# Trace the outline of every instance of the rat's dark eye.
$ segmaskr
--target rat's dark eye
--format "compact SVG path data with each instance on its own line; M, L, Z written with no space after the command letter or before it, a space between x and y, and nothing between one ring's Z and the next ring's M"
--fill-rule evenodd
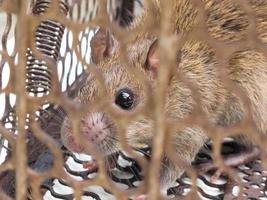
M122 108L122 109L127 110L131 109L134 102L134 95L132 91L128 89L122 89L118 91L116 95L115 103Z

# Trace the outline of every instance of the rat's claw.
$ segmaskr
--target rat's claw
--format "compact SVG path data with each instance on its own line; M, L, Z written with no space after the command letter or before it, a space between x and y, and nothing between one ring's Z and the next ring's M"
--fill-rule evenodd
M220 169L217 169L213 175L212 175L210 179L211 183L217 184L216 183L216 182L223 173Z

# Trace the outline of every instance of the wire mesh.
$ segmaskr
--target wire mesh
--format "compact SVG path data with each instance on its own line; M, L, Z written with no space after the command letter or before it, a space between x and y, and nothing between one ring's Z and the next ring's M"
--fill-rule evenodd
M6 18L2 38L0 70L1 101L3 105L0 128L1 138L0 144L1 154L4 160L0 167L1 199L126 199L145 194L151 199L162 199L164 194L173 199L266 199L266 165L265 160L267 112L266 86L267 76L266 43L267 3L263 0L224 0L220 1L212 0L151 1L95 0L35 0L31 1L14 0L10 1L4 0L0 2L1 10ZM110 151L107 155L96 146L83 136L81 127L89 113L104 113L102 119L114 123L116 148L106 147ZM115 105L116 92L120 89L131 89L133 85L139 104L133 111L121 111ZM107 43L116 47L115 51L107 49L101 53L102 42L98 44L96 56L102 56L100 63L94 63L94 42L98 40L96 36L102 29ZM151 68L150 51L155 45L160 49L155 52L160 54L160 68ZM75 154L63 145L74 144L69 140L74 140L86 155ZM64 128L71 133L72 139L64 138ZM229 136L234 137L237 141L223 142ZM171 185L163 184L165 180L176 179ZM95 163L96 167L88 169L88 163ZM137 123L134 130L129 131L133 122ZM113 52L112 58L103 58ZM211 187L217 191L210 193ZM147 133L142 129L148 128ZM208 137L212 142L208 144ZM233 162L236 166L231 168Z

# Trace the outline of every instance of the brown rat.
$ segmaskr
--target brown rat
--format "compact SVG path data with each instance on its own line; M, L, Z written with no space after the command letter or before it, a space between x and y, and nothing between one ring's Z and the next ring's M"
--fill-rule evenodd
M166 97L165 111L170 120L176 120L183 119L191 113L196 103L192 95L192 90L177 77L179 72L196 86L200 95L201 106L211 123L221 126L230 126L239 122L243 117L246 111L239 97L226 88L218 76L218 71L215 53L207 44L196 39L191 39L184 44L181 50L177 54L177 67L174 71L170 80ZM110 101L115 110L126 112L131 112L145 105L147 97L144 86L141 82L125 69L119 58L117 48L118 43L108 31L100 29L93 38L91 42L92 54L92 61L97 64L103 75L108 94L112 97ZM241 87L250 100L253 118L255 126L260 133L267 134L267 60L262 53L253 48L247 48L233 54L227 67L227 76L236 84ZM249 24L247 15L234 1L226 0L219 1L213 0L203 0L206 10L208 31L211 36L226 43L245 39ZM81 133L88 142L105 155L120 150L116 134L116 121L106 113L99 111L93 113L89 113L81 119ZM146 32L135 37L127 46L127 54L130 63L148 77L153 89L156 89L155 84L158 69L161 65L158 51L157 36L152 33ZM185 163L190 164L199 150L208 139L203 130L197 127L188 127L174 133L172 143L178 158ZM174 18L172 24L174 34L188 34L197 24L197 11L189 0L182 0L178 1L172 0L172 12ZM139 144L151 144L153 133L153 119L145 116L137 119L128 125L126 135L128 141L131 146L135 146ZM259 40L263 43L267 42L267 2L263 0L246 0L251 6L256 15L256 27ZM169 187L184 170L165 159L160 176L161 186L163 193ZM86 83L80 92L77 101L84 103L92 101L99 95L98 84L94 77L89 76ZM66 118L61 131L63 142L71 151L82 152L83 148L75 144L70 127L69 119ZM154 21L155 25L159 24L160 16L160 7L153 13L149 12L145 17L151 16ZM142 26L143 20L139 17L132 27Z

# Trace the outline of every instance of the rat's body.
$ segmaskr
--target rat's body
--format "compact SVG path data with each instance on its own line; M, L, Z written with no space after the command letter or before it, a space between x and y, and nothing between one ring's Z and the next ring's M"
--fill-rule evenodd
M234 125L240 121L246 111L240 98L224 86L218 75L217 63L214 51L202 41L190 40L185 43L180 52L181 57L171 78L166 96L166 104L165 108L166 114L170 120L177 120L182 119L191 113L195 104L189 87L178 79L178 72L182 74L196 86L200 95L201 106L211 123L215 125L226 126ZM145 104L146 94L143 84L123 67L116 52L111 54L112 42L106 43L108 36L106 32L100 31L92 41L92 59L98 65L104 76L108 93L112 97L111 101L114 105L114 109L130 111ZM253 49L245 49L234 54L229 61L229 66L226 67L228 77L236 84L241 87L250 100L254 124L259 133L267 134L267 60L262 53ZM244 39L248 23L246 14L232 1L219 1L205 0L207 12L207 25L210 35L219 40L230 42ZM83 118L81 132L91 145L96 143L96 147L105 155L118 150L118 143L116 139L116 128L113 119L100 111L96 113L89 113ZM155 41L156 36L150 33L142 33L127 45L129 62L148 76L154 88L154 76L159 64ZM185 163L190 164L199 150L204 144L208 138L204 131L196 127L189 127L174 133L172 142L179 159ZM189 0L182 0L178 1L172 0L173 11L175 19L173 25L173 34L188 34L195 26L197 13L189 3ZM126 134L129 144L133 146L140 143L151 144L153 133L153 119L146 116L137 119L129 124ZM259 37L262 42L267 42L267 2L260 0L247 0L256 12L256 26ZM91 102L98 94L98 83L92 77L88 77L87 84L82 88L77 100L83 103ZM167 162L168 168L162 168L161 181L162 190L166 189L184 170ZM65 144L70 150L82 152L83 148L79 147L74 143L68 120L66 118L62 131L62 137ZM129 89L133 102L129 101L122 105L118 99L119 94L129 95ZM156 23L161 9L157 13L152 13ZM133 25L138 27L138 22ZM131 104L130 108L127 103Z

